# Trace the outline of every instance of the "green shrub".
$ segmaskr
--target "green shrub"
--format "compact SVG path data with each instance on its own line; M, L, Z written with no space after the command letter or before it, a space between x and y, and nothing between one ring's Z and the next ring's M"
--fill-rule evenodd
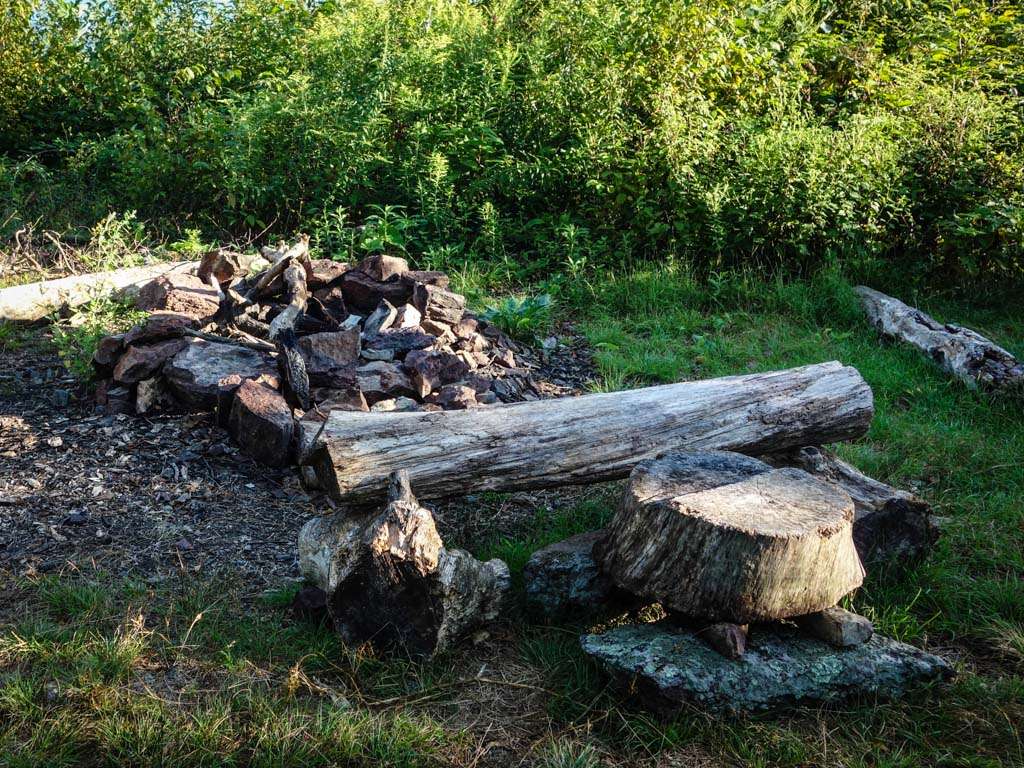
M1024 16L1010 0L844 0L836 4L776 0L755 6L732 0L682 4L673 0L401 0L331 0L310 6L298 0L16 0L0 26L0 188L6 231L27 220L58 228L92 223L112 210L137 210L141 218L165 223L207 221L238 234L306 228L320 252L343 258L386 247L499 264L512 280L530 280L568 270L585 271L637 259L683 258L705 273L754 264L803 273L838 260L852 271L884 270L910 278L1020 277L1024 272L1024 99Z
M550 295L543 294L538 296L521 298L509 297L505 299L496 306L488 307L482 314L483 319L493 323L512 337L521 341L532 342L542 332L550 327L551 319L552 300Z
M68 319L55 318L52 326L53 342L62 361L71 373L81 380L90 381L93 377L92 359L100 340L106 336L127 330L143 318L145 313L135 309L133 305L103 295L99 295L81 307Z

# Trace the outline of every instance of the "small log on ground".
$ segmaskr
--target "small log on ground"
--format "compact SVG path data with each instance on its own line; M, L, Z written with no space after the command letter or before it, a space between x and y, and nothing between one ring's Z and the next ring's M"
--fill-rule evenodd
M519 490L602 481L626 476L637 463L661 453L666 447L699 449L720 448L753 454L856 438L866 432L873 412L872 392L856 370L833 362L780 371L689 382L627 391L489 407L480 410L425 413L330 414L310 459L324 487L338 499L355 505L371 503L382 498L390 471L408 466L418 491L426 499L490 490Z
M864 286L855 289L860 297L869 320L884 335L910 344L921 350L945 370L971 387L986 390L994 390L1006 387L1024 387L1024 363L1017 360L1007 351L973 330L952 324L943 324L921 311L911 307L896 299Z
M0 289L0 321L33 321L40 320L65 307L77 307L99 296L108 295L121 295L132 299L143 286L160 276L185 273L193 274L199 262L166 262L105 272L83 274Z
M309 521L299 534L300 566L305 577L326 592L328 610L336 629L346 642L355 646L366 642L385 652L427 657L451 648L457 640L485 622L496 618L509 590L510 580L507 564L497 559L483 563L461 550L445 550L430 512L418 504L410 488L407 472L395 472L391 479L388 504L382 513L366 515L335 514Z
M600 566L618 587L687 617L744 624L801 615L831 607L862 583L864 573L852 538L853 502L846 493L797 469L761 471L756 460L721 452L696 452L670 455L638 465L632 473L620 507L595 551Z
M938 536L938 529L933 520L931 508L928 503L912 494L895 488L865 475L830 452L816 447L806 447L786 453L764 457L767 462L777 467L788 466L796 467L841 488L849 494L855 504L854 540L862 561L867 563L898 558L907 559L919 557L930 551Z
M269 338L276 345L279 355L278 362L287 385L287 390L301 408L308 409L310 405L309 398L309 379L305 362L298 348L295 326L303 314L308 296L306 285L306 271L297 260L289 264L282 273L287 303L285 307L270 324Z

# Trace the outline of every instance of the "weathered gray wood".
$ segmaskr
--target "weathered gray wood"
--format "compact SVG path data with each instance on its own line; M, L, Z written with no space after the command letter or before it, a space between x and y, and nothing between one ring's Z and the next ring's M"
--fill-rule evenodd
M923 312L881 292L859 285L856 289L870 321L884 335L910 344L921 350L945 370L971 387L990 390L1011 386L1024 386L1024 363L1018 361L1009 352L975 331L958 325L941 323Z
M853 504L848 494L797 469L761 471L756 460L720 452L694 452L669 455L642 463L633 470L620 507L594 551L603 572L620 588L688 617L739 624L803 615L830 607L862 583L864 573L852 537Z
M459 638L486 621L496 618L511 586L507 565L498 559L482 563L463 551L444 548L431 513L416 502L406 472L395 472L389 480L389 503L380 514L356 515L341 513L313 519L302 528L299 537L300 566L305 577L326 593L328 611L337 631L347 643L357 645L368 642L380 651L423 657L450 649Z
M855 505L854 528L854 540L862 561L866 563L883 560L917 558L930 551L938 536L938 527L933 523L932 511L927 502L905 491L897 489L863 474L859 470L828 451L817 447L804 447L794 451L764 457L767 462L776 467L793 466L838 486L850 495Z
M309 457L324 487L338 499L358 506L382 498L390 471L408 467L418 492L423 499L459 495L484 490L516 490L593 482L624 477L639 462L672 448L727 449L751 454L855 438L866 432L873 412L872 392L855 369L833 362L787 370L681 383L612 393L502 405L469 411L351 414L332 412Z
M156 264L125 268L106 272L83 274L0 289L0 321L34 321L42 319L64 307L78 307L99 296L122 295L132 298L142 286L161 276L174 273L194 273L200 262L164 262Z

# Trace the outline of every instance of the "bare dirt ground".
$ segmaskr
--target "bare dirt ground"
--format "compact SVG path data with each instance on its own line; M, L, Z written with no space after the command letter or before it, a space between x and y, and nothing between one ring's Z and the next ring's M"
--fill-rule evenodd
M5 350L0 383L0 571L25 576L67 571L86 566L119 576L129 575L156 583L173 573L242 575L255 589L298 577L295 541L303 521L334 508L322 494L306 492L293 469L273 470L242 456L208 414L104 415L93 406L90 389L71 378L47 342L45 329L40 329L17 348ZM460 502L437 507L442 535L468 547L480 536L514 535L516 526L544 500L540 495L519 495L487 510L472 514L477 505ZM570 329L560 329L569 342L549 352L532 352L537 387L545 397L578 394L593 374L588 350Z

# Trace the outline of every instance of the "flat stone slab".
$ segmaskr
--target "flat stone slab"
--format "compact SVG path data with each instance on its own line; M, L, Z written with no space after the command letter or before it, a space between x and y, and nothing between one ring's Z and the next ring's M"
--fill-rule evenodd
M656 623L620 626L600 634L586 634L580 639L584 652L600 664L620 687L630 692L639 704L667 718L692 705L716 714L743 714L780 709L806 703L826 702L863 694L888 698L898 696L915 682L952 678L953 670L946 660L909 645L876 635L860 646L840 649L784 626L751 628L746 654L734 661L723 657L690 631L665 620Z

